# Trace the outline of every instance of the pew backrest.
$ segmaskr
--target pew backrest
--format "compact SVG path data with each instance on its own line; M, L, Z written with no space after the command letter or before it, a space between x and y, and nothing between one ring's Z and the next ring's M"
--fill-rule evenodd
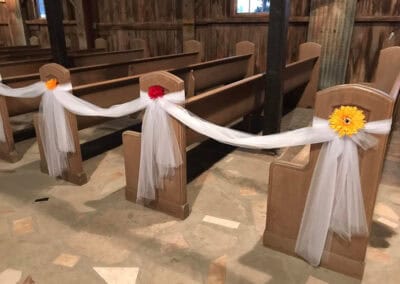
M143 48L125 51L109 52L90 52L86 54L73 54L70 56L73 66L77 67L80 66L100 64L122 62L135 59L143 58L145 52ZM0 62L0 73L4 77L16 76L21 75L35 73L42 65L53 62L52 56L42 58L29 60L20 60L14 61Z
M300 107L313 108L315 103L315 96L318 90L319 77L320 71L320 65L321 45L313 42L307 42L299 45L299 50L298 61L304 61L312 58L316 58L315 63L311 72L309 80L302 93L299 102L296 104Z
M213 123L224 126L228 125L242 118L258 109L262 106L264 100L263 96L264 90L265 78L265 74L257 74L223 86L214 89L186 99L185 104L185 108L202 118ZM206 138L188 128L186 135L186 142L188 146L201 141Z
M381 90L389 94L393 93L395 89L392 89L395 87L400 74L400 46L396 46L392 47L389 47L381 50L379 56L378 62L374 76L372 80L372 86ZM394 95L398 94L391 94Z

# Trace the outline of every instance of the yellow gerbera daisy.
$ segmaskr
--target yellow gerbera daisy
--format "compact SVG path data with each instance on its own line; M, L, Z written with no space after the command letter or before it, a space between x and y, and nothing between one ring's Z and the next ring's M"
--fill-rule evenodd
M336 108L329 118L329 122L330 126L334 131L338 133L339 137L347 136L351 136L357 133L360 129L364 128L365 122L365 116L363 112L356 107L350 106L341 106L340 108Z
M57 79L52 79L48 80L45 84L47 88L47 89L51 90L55 89L58 84L58 83Z

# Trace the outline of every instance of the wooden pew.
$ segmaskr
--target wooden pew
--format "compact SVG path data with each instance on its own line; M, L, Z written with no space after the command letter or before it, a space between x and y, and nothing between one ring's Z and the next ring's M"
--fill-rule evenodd
M121 78L97 83L80 86L73 88L73 94L83 99L102 107L109 107L116 104L120 104L138 98L140 94L139 87L139 80L140 76L132 76ZM254 69L254 43L246 42L252 53L228 58L211 62L195 64L179 69L175 69L174 72L179 73L182 78L190 77L197 73L197 69L203 76L209 70L213 71L217 68L226 69L231 69L225 73L228 81L233 76L231 72L236 72L245 77L248 70ZM76 116L68 112L68 119L72 129L72 133L77 151L69 154L69 166L61 178L76 184L83 184L87 182L87 177L83 167L81 152L80 153L79 134L78 130L92 126L108 120L107 118L99 118ZM68 71L60 67L55 68L54 65L45 65L40 71L42 80L46 80L49 78L60 78L64 82L70 81ZM38 120L41 118L35 117L35 126L41 157L41 168L43 172L47 172L47 167L44 154L42 147L40 132L38 126ZM235 61L241 62L241 65L236 65L237 69L230 68ZM216 86L220 86L220 76L215 82ZM211 87L210 83L214 80L211 77L208 87ZM192 86L187 83L186 89ZM243 47L244 42L237 45ZM193 82L198 78L192 77ZM196 85L193 90L196 94Z
M42 48L38 45L22 45L18 46L1 46L0 48L0 52L12 52L16 50L33 50Z
M206 120L222 126L227 126L241 119L247 120L247 125L251 128L252 115L257 114L263 105L264 99L263 92L265 88L265 74L258 74L231 83L195 96L187 98L184 105L186 109ZM203 141L207 138L187 128L175 119L171 119L174 126L175 131L183 156L184 163L175 171L175 175L169 179L164 181L164 189L157 192L157 199L150 204L151 207L172 215L178 218L185 219L189 214L189 206L187 202L186 185L186 148ZM140 154L141 134L133 131L128 131L123 134L126 180L126 197L128 201L136 202ZM318 58L312 57L286 66L284 79L285 93L302 86L307 85L307 82L315 82L317 73L313 73L314 67ZM158 84L158 80L163 81L164 73L157 72L150 75L143 75L143 83L140 88L145 91L149 86ZM173 78L175 84L181 81L177 78Z
M192 40L184 43L184 53L140 59L132 60L120 63L104 64L74 68L69 69L70 79L73 86L83 85L98 82L109 80L161 69L177 68L199 62L202 57L203 51L201 43ZM8 97L4 97L0 95L0 114L3 119L4 128L6 129L6 143L0 143L0 157L14 163L19 160L20 156L16 153L15 148L12 128L10 122L10 117L18 115L37 111L41 100L41 97L30 99L21 99ZM2 82L11 87L18 87L25 86L40 81L40 74L32 74L6 78Z
M315 144L310 146L289 148L276 160L270 165L269 176L268 201L266 227L263 239L264 245L295 256L294 250L308 191L315 166L322 144ZM366 115L368 121L373 121L392 118L396 97L374 88L357 84L337 86L318 92L316 98L315 115L326 120L336 106L345 105L353 105L363 110ZM350 243L330 233L322 258L321 266L361 279L363 274L366 250L368 243L368 237L353 237ZM389 135L377 135L378 145L371 150L359 152L361 181L367 220L370 231L377 192L384 160L385 152Z
M306 74L299 72L303 67L298 66L293 66L292 70L287 70L290 68L290 64L286 66L285 76L292 77L291 82L286 82L284 93L287 94L284 103L287 108L299 107L308 108L313 108L315 100L315 95L318 90L318 85L320 69L320 63L321 45L313 42L307 42L299 45L299 53L297 62L306 61L311 58L318 58L313 67L310 74ZM306 85L300 86L297 83L305 77L309 77L311 74L311 78ZM295 88L292 86L296 86Z
M19 60L28 60L34 58L48 57L51 56L51 49L46 48L44 49L36 49L27 51L23 50L24 51L4 52L0 51L0 62L14 61ZM104 52L107 50L103 49L84 49L80 50L68 50L68 55L73 56L75 55L88 54L99 52Z
M400 46L395 46L393 47L389 47L381 50L379 56L377 66L371 82L367 83L361 83L366 85L383 91L387 93L392 97L396 97L398 95L400 87ZM399 102L397 99L393 118L393 122L398 124L399 114Z
M144 48L134 49L125 51L103 52L97 52L85 54L72 55L70 58L72 66L77 67L81 66L90 65L112 63L122 62L135 59L143 58L148 53ZM23 60L4 62L0 62L0 74L4 77L16 76L21 75L35 73L43 64L51 63L53 60L50 56L48 57L30 60Z

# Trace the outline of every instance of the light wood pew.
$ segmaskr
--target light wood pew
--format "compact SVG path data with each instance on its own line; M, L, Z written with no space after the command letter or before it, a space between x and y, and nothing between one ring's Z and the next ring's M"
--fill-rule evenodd
M135 49L123 51L105 52L96 52L85 54L74 55L70 56L70 59L72 66L77 67L81 66L90 65L112 63L123 62L129 60L143 58L147 53L144 47ZM16 76L21 75L35 73L43 64L51 63L53 60L51 56L43 58L28 60L20 60L14 61L0 62L0 74L4 77Z
M306 86L302 86L294 88L291 88L289 85L285 86L285 93L290 93L286 99L285 104L291 107L298 106L296 107L310 108L314 108L315 99L315 95L318 90L318 85L320 69L320 65L321 45L313 42L307 42L299 45L298 61L303 61L312 58L317 58L317 59L311 72L311 78ZM307 76L300 72L296 74L298 75L292 74L289 75L287 71L286 75L290 77L294 75L298 78L292 80L301 80L301 76ZM296 73L297 69L292 72ZM289 98L293 97L294 99Z
M109 107L116 104L120 104L140 97L139 84L139 77L138 75L80 86L73 88L73 94L83 99L102 107ZM175 72L180 74L180 76L185 77L192 76L199 69L203 75L207 68L212 71L218 66L230 66L235 61L241 62L242 66L238 65L237 72L243 76L247 75L241 70L250 70L249 66L254 69L254 61L253 59L254 53L243 55L230 57L223 60L218 60L212 63L208 62L193 65L179 69L175 69ZM80 150L69 154L69 166L61 178L76 184L83 184L87 182L87 176L83 168L82 156ZM78 130L93 126L109 119L106 118L98 118L78 116L68 113L68 119L71 126L76 149L80 149ZM43 81L49 78L57 78L62 75L68 77L68 71L59 66L55 69L55 65L47 65L41 69L41 77ZM38 128L38 116L35 119L35 127L39 148L42 150L40 132ZM43 172L47 171L44 153L40 150L41 158L41 168ZM221 78L218 77L214 86L219 88ZM227 80L232 76L232 72L226 72ZM61 77L63 82L68 81L65 77ZM253 48L252 42L247 44ZM209 83L213 81L212 76ZM192 80L197 80L194 76ZM197 89L194 89L195 94Z
M51 49L45 48L47 49L38 49L26 51L4 52L0 52L0 62L14 61L19 60L30 60L28 59L47 57L51 56ZM81 50L68 50L68 55L72 56L86 54L93 54L97 52L98 53L107 51L104 49L83 49Z
M258 74L186 99L185 104L185 108L206 120L221 125L227 125L250 114L261 107L263 100L262 96L265 79L264 74ZM170 118L177 138L184 163L180 167L175 170L175 175L169 179L164 180L164 190L157 190L157 199L150 204L151 207L162 211L182 219L186 218L189 214L189 204L187 203L186 184L186 148L191 145L201 142L207 138L188 129L175 119ZM126 178L126 198L131 201L136 202L137 189L140 155L141 134L133 131L128 131L123 133L123 138ZM166 72L157 72L144 75L141 79L140 88L146 92L151 85L160 85L171 92L178 91L184 88L184 83L181 79Z
M251 130L252 128L253 115L257 116L264 103L265 74L257 74L222 86L186 99L185 108L204 119L219 125L227 126L241 119L247 120L246 123ZM171 118L184 160L183 165L176 169L175 174L171 179L164 181L164 189L157 192L157 200L152 202L150 206L184 220L189 214L189 206L187 202L186 187L186 148L201 142L207 138L187 128L178 121ZM126 131L123 136L126 177L126 198L132 202L136 201L140 155L141 134L133 131ZM284 85L285 94L314 80L315 73L313 74L314 66L318 58L312 57L287 65L285 69ZM157 72L150 75L143 75L141 89L146 91L149 86L158 84L157 79L163 81L164 73ZM173 82L180 82L176 77ZM168 90L168 85L164 87Z
M154 57L150 58L138 59L120 63L94 65L92 66L73 68L69 69L71 82L73 86L83 85L98 82L119 78L151 71L163 69L178 68L199 62L201 59L203 52L201 43L196 41L190 41L184 44L184 53ZM3 118L3 123L7 133L6 138L6 143L0 143L0 157L11 162L17 162L20 158L15 150L12 128L10 122L10 117L37 111L41 100L41 97L30 99L21 99L8 97L4 97L0 95L0 114ZM31 74L27 75L5 78L2 82L11 87L18 87L25 86L40 81L40 74Z
M322 144L316 144L310 146L289 148L275 161L271 164L269 174L268 204L266 226L263 239L265 246L293 255L296 241L312 175ZM337 86L318 92L316 98L315 115L326 120L336 106L345 105L353 105L363 110L366 115L368 121L373 121L391 118L393 114L394 105L398 95L393 96L380 90L359 84ZM330 233L323 255L321 265L330 269L361 279L364 271L366 250L368 243L368 238L362 237L353 237L351 242L346 242L335 235ZM359 150L361 183L368 225L370 232L377 191L380 179L389 135L376 135L379 142L377 146L367 151Z
M16 50L33 50L42 48L39 46L41 45L22 45L18 46L1 46L0 48L0 52L12 52Z
M381 50L379 56L377 66L371 82L367 83L361 83L383 91L389 94L390 96L395 97L398 95L400 87L400 46L396 46L392 47L389 47ZM397 99L394 113L393 118L394 123L398 123L399 115L399 102Z

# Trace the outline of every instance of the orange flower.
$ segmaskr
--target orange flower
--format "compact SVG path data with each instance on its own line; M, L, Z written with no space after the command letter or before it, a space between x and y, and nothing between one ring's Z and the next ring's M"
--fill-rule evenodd
M51 79L49 80L45 83L48 90L52 90L56 88L58 84L58 83L57 79Z
M356 107L348 106L341 106L340 108L336 108L329 118L329 122L330 126L334 131L338 133L339 137L342 137L346 135L351 137L352 135L357 133L360 129L364 128L365 122L365 116L363 112Z

